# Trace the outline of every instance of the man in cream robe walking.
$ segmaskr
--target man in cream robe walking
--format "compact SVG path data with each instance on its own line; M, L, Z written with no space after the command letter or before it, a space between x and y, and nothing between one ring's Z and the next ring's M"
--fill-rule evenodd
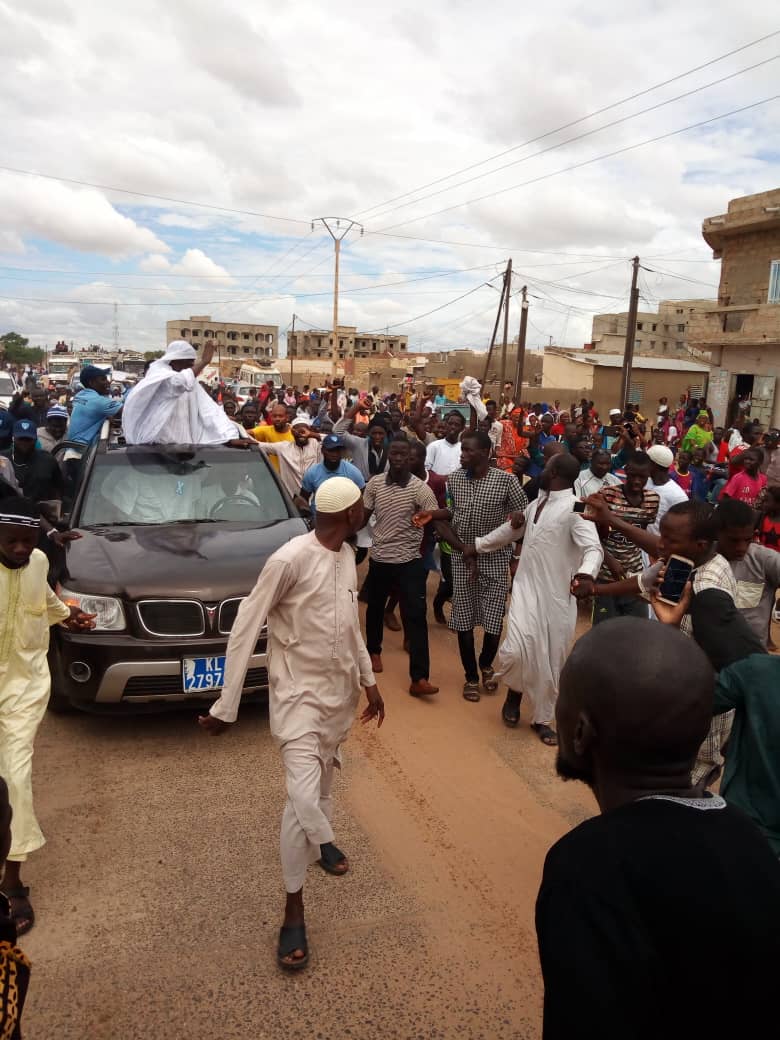
M498 651L496 677L503 677L509 688L501 716L508 726L517 726L520 716L520 704L523 693L527 693L533 706L532 727L543 743L554 746L558 740L551 724L554 718L560 673L573 641L577 613L572 591L580 599L589 595L603 558L603 552L595 526L574 511L573 485L579 474L579 461L569 454L556 454L548 462L540 478L541 496L526 509L524 531L506 523L476 542L473 552L492 552L518 538L524 538L518 570L513 584L506 635Z
M308 961L302 890L308 865L316 861L329 873L341 877L349 868L345 855L336 848L331 823L331 789L334 767L339 766L339 750L354 721L361 686L365 688L368 705L360 717L363 722L384 720L384 706L372 671L370 659L360 631L354 553L347 541L363 524L362 495L356 484L345 477L332 477L316 491L316 530L291 540L268 559L251 594L242 602L228 642L224 689L208 715L198 721L212 736L223 732L236 718L247 666L263 625L268 619L269 707L271 733L279 743L285 768L288 797L282 820L280 850L287 898L277 955L278 962L285 971L304 968Z

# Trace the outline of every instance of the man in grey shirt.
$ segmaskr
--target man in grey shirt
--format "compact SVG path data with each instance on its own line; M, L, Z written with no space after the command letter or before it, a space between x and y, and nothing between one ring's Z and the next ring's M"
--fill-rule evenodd
M717 550L728 560L737 584L736 605L765 648L768 642L771 617L777 590L780 585L780 553L753 541L755 529L755 514L747 504L734 499L723 499L717 508L718 530Z

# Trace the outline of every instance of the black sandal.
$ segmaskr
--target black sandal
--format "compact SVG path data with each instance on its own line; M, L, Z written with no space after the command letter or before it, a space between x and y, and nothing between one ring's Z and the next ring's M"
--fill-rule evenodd
M545 745L553 747L558 745L557 733L549 726L545 724L532 724L531 728L536 732L540 739Z
M297 971L307 967L309 956L305 925L281 926L277 951L277 960L280 967L287 971ZM283 959L291 956L297 949L303 951L303 957L287 961Z
M475 703L481 700L479 683L466 681L464 684L463 689L463 698L470 702Z
M16 888L6 890L4 893L9 900L16 900L23 901L27 905L20 909L15 909L11 908L11 918L16 928L17 938L30 931L35 922L35 913L29 900L29 895L30 891L29 886L21 886Z
M503 705L501 714L504 724L511 728L516 728L520 721L520 707L522 695L510 690Z
M498 689L499 684L495 677L493 667L482 670L481 674L482 680L482 686L484 691L489 694L495 693Z
M320 845L321 857L318 862L322 869L333 876L342 877L349 871L349 867L347 857L332 842ZM341 870L337 869L340 864L346 864L346 869Z

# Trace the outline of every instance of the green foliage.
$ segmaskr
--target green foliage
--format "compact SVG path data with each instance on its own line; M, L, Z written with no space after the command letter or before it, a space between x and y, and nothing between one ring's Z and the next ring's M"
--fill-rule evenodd
M28 348L29 339L13 331L0 336L0 352L7 362L14 364L33 364L41 362L44 358L44 351L39 348Z

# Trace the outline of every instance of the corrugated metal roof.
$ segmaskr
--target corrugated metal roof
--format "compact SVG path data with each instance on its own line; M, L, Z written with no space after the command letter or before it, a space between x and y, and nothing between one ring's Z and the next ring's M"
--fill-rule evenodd
M656 358L643 355L635 355L632 364L633 369L642 369L676 371L705 373L710 371L710 366L692 361L664 357ZM623 356L619 355L590 352L582 355L562 354L556 352L547 356L566 358L574 362L594 366L617 368L622 368L623 362Z

